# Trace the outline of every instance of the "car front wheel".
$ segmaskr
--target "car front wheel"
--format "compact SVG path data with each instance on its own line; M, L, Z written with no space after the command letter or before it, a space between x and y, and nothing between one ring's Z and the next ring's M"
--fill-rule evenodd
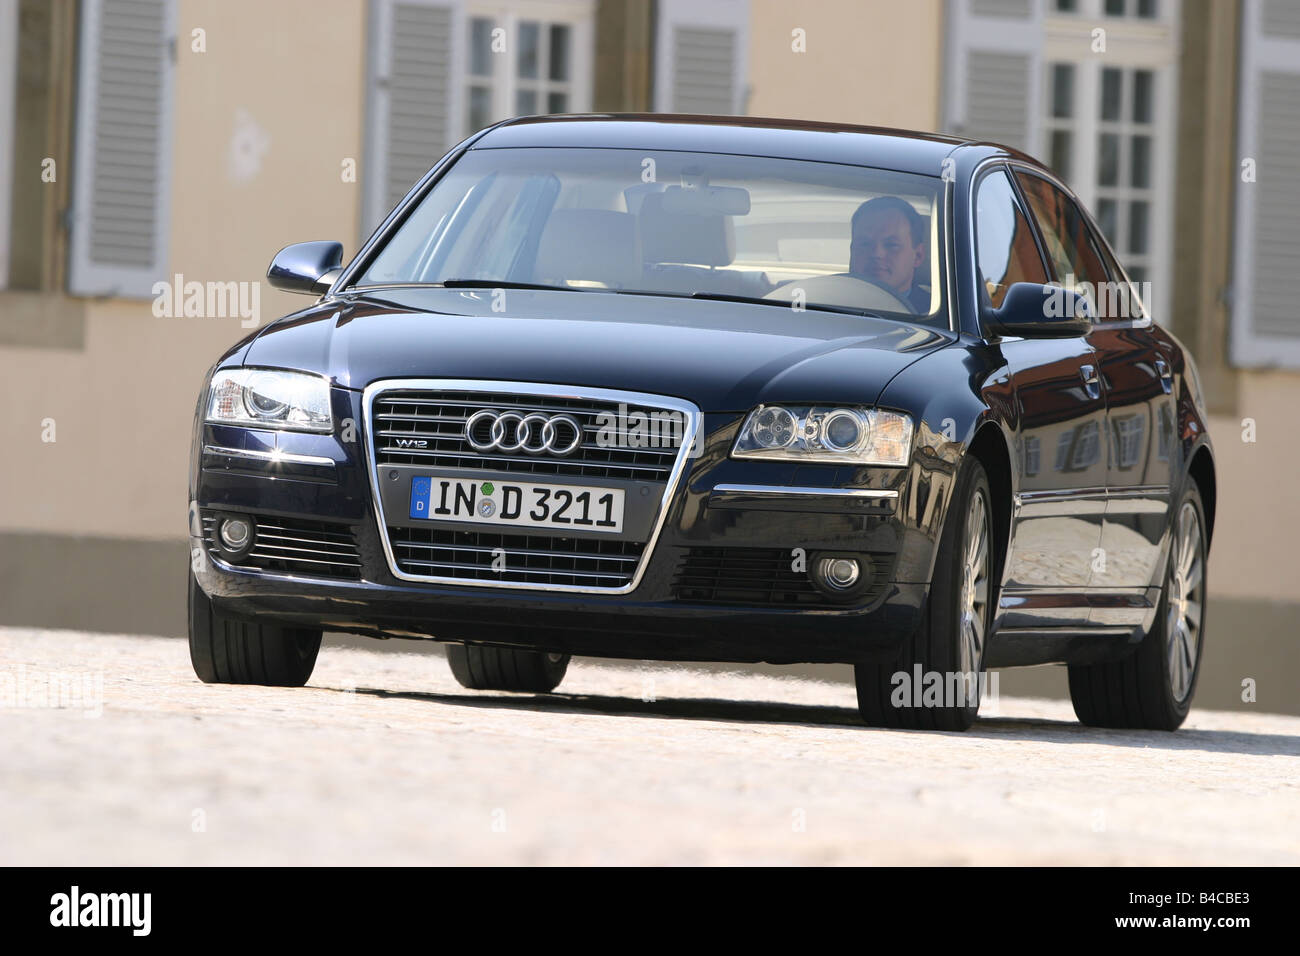
M566 672L571 655L522 649L460 644L447 644L447 658L454 677L463 687L479 690L496 690L538 693L549 693L560 683Z
M1198 675L1204 640L1206 582L1206 526L1203 503L1194 482L1184 493L1175 512L1165 581L1154 625L1133 654L1121 661L1069 667L1069 688L1074 709L1081 723L1096 727L1171 730L1178 728L1187 716Z
M894 661L855 665L855 676L860 714L869 726L937 730L967 730L975 720L979 707L985 645L991 622L997 568L990 490L985 470L977 459L968 458L962 467L941 538L924 619L920 627L904 643Z
M192 665L196 674L203 682L281 686L303 686L311 676L322 639L322 630L313 628L291 627L273 623L260 623L232 618L216 611L211 601L190 574L188 596L189 647Z

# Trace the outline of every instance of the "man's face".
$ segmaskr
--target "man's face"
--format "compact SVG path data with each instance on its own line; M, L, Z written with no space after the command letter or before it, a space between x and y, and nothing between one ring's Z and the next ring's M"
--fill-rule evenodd
M910 290L914 272L924 259L924 243L914 244L907 219L897 210L871 211L859 218L853 231L849 269L850 273L878 282L903 295Z

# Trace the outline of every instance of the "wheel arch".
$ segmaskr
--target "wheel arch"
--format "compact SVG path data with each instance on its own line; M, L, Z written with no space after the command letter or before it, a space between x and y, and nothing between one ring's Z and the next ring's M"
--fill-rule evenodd
M1204 508L1207 527L1206 532L1206 540L1207 552L1212 540L1217 500L1217 478L1212 453L1207 445L1202 444L1194 452L1188 468L1188 476L1196 483Z
M1013 487L1010 453L1005 437L1000 426L994 420L986 420L977 430L967 448L967 453L977 459L984 468L989 484L994 521L994 530L997 543L995 580L1000 582L1005 560L1008 553L1011 527Z

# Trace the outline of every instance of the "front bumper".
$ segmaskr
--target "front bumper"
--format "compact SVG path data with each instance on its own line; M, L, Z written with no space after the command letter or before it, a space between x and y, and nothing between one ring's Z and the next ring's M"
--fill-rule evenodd
M933 541L911 520L907 489L914 476L908 471L731 460L727 454L742 416L734 414L704 415L702 455L688 460L636 586L627 593L585 593L416 582L397 578L385 550L373 502L365 442L337 436L271 432L198 423L191 472L191 544L204 558L194 564L196 581L223 613L385 637L416 637L510 645L613 658L746 662L856 662L892 652L919 625L926 598ZM721 599L695 600L682 587L682 567L702 548L813 555L820 551L870 554L881 580L856 603L774 604ZM200 515L215 512L250 513L258 517L336 522L353 534L360 568L355 580L245 568L224 560L209 548ZM336 420L361 422L360 393L334 389ZM815 490L872 489L895 497L867 497L819 492ZM232 448L256 453L248 456L214 455L209 448ZM298 456L290 469L274 462L283 455ZM790 488L788 496L757 489Z

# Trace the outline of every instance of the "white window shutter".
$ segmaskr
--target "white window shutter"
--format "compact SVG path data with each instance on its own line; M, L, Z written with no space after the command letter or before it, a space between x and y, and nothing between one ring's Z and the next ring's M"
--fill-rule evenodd
M749 23L749 0L660 0L657 6L654 106L657 112L731 115L744 115L747 98Z
M166 279L170 207L172 98L176 14L174 0L82 0L81 9L71 210L68 288L73 295L151 298L153 283Z
M1043 76L1041 50L1043 43L1042 0L950 0L949 6L944 129L956 135L994 142L1031 153L1037 145Z
M1247 0L1242 4L1238 148L1230 359L1237 365L1300 367L1300 235L1295 225L1300 222L1300 81L1300 6L1286 0Z
M371 7L365 170L364 230L368 235L445 152L463 138L465 50L468 41L462 0L373 0Z

